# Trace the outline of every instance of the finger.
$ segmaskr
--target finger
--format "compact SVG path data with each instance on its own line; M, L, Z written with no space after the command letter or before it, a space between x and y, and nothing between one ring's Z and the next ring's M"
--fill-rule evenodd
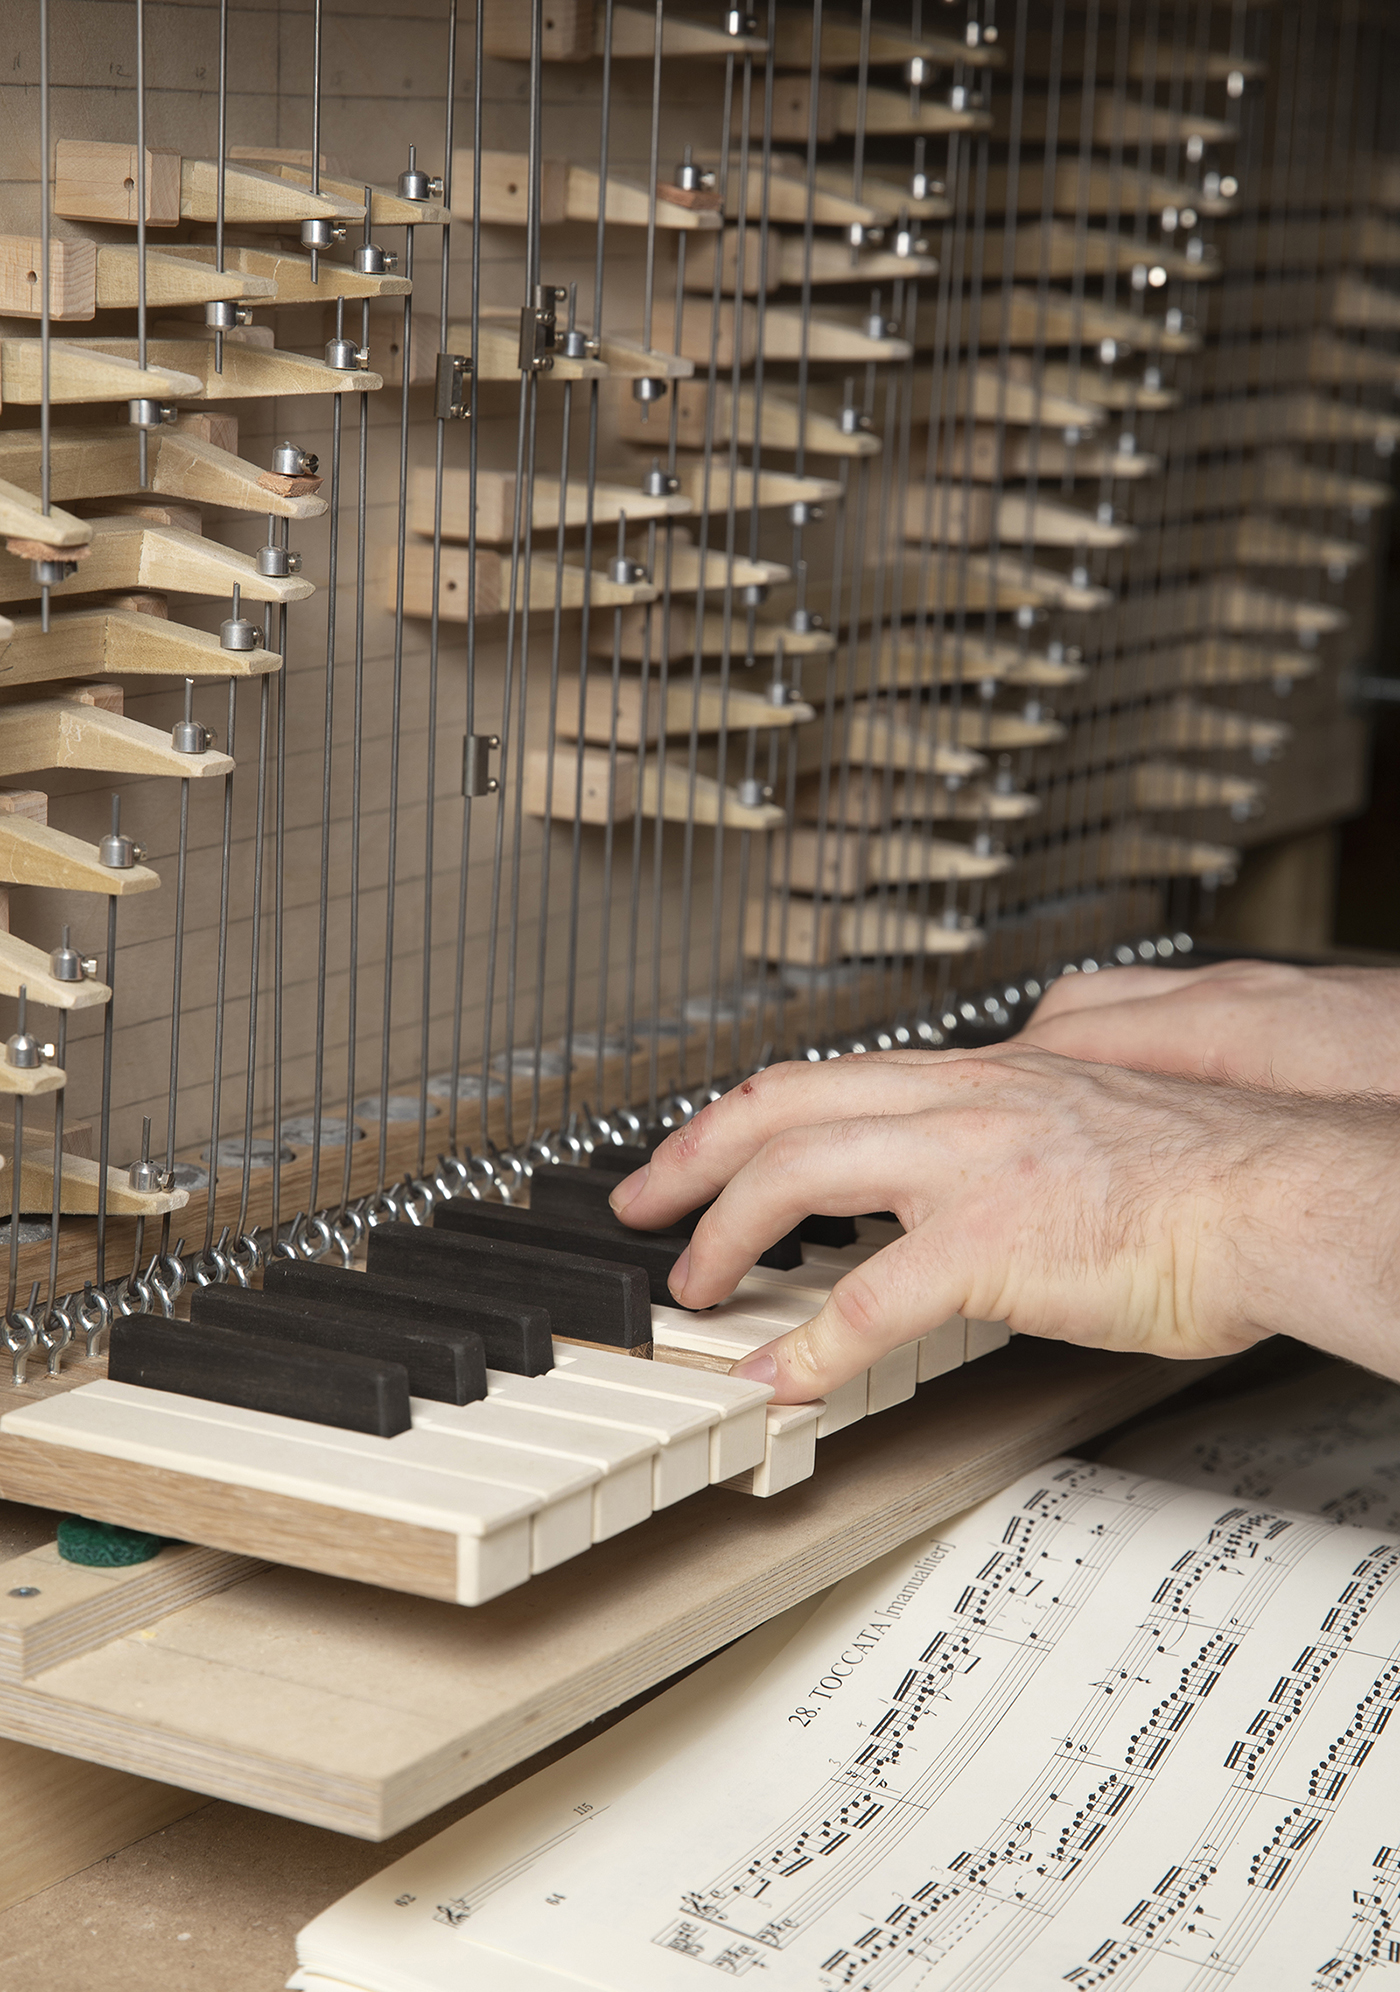
M618 1185L610 1200L614 1213L630 1225L657 1229L712 1199L771 1140L789 1129L854 1117L907 1113L925 1104L931 1090L947 1083L942 1073L945 1066L985 1057L981 1052L932 1052L862 1055L821 1063L794 1062L766 1068L730 1091L661 1143L646 1167ZM887 1207L869 1190L869 1201L844 1202L827 1214L849 1214ZM812 1202L797 1214L798 1218L829 1207Z
M922 1337L952 1315L967 1312L968 1290L948 1243L953 1227L928 1225L888 1246L837 1282L817 1316L744 1359L731 1373L773 1386L775 1403L798 1403L821 1397L870 1367L896 1347Z
M1059 977L1042 996L1021 1037L1034 1037L1039 1026L1049 1019L1144 998L1163 996L1188 985L1208 971L1183 971L1143 966L1116 967L1093 974L1078 973Z
M697 1225L688 1249L670 1273L671 1292L680 1303L693 1309L713 1305L727 1296L765 1250L812 1210L845 1216L874 1208L892 1208L908 1229L953 1190L979 1180L985 1170L958 1139L965 1116L929 1109L896 1117L874 1116L783 1130L741 1168Z

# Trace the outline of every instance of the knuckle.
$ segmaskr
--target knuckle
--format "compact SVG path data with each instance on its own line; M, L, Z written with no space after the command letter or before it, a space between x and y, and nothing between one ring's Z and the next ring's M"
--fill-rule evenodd
M828 1301L843 1337L866 1341L878 1335L881 1323L881 1312L876 1295L868 1283L857 1275L847 1275L832 1289Z

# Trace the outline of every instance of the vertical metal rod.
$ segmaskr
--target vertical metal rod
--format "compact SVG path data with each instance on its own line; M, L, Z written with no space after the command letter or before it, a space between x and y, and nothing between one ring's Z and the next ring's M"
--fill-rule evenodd
M368 391L359 393L356 541L356 576L352 705L352 768L349 848L348 925L346 1127L340 1202L342 1214L349 1200L353 1161L358 1022L358 961L361 875L361 831L363 788L368 449L369 445ZM362 307L362 342L367 341L369 310L367 299Z
M147 280L146 257L148 193L146 137L145 42L145 0L135 0L136 127L137 261L137 365L144 370L147 364ZM148 431L143 425L138 432L139 483L142 490L149 487L149 466Z
M58 1265L62 1192L61 1180L66 1092L66 1085L55 1094L54 1108L53 1161L53 1185L50 1218L51 1227L47 1297L46 1309L50 1314L57 1302ZM60 1070L66 1071L68 1011L61 1008L58 1013L56 1036L56 1063ZM70 929L65 926L63 930L63 947L68 948Z
M387 1122L391 1048L402 710L407 518L409 421L412 336L412 288L403 297L402 343L403 367L400 411L396 586L395 594L386 876L385 950L380 1071L380 1108L377 1182L383 1188L387 1166ZM411 223L405 227L404 274L412 283L415 231Z
M321 154L322 32L323 0L313 0L312 133L310 170L312 195L318 197L320 190ZM319 252L314 242L310 247L310 274L312 283L319 283ZM408 355L405 349L404 364L406 374L408 369Z
M265 821L268 762L271 673L264 671L259 679L259 726L250 919L249 1005L243 1124L243 1153L238 1216L235 1231L235 1245L240 1245L247 1231L250 1189L252 1133L256 1096L263 876L265 856ZM280 1150L280 1140L275 1140L274 1147ZM271 624L270 605L266 617Z
M277 684L277 728L274 794L273 915L273 1038L272 1115L274 1134L271 1176L271 1237L274 1251L280 1243L281 1207L281 1130L284 1071L284 963L285 941L286 771L288 680L288 609L284 602L278 609L278 651L282 661ZM281 543L285 549L289 539L289 521L282 520Z
M312 1120L312 1150L307 1198L309 1210L317 1210L324 1097L324 1065L327 990L334 708L342 435L342 395L333 395L327 594L327 618L323 710L320 862ZM344 298L336 299L336 333L342 335ZM409 371L405 347L405 379ZM280 1147L280 1128L274 1137Z
M217 948L214 1036L211 1082L211 1159L207 1197L204 1251L207 1260L214 1237L217 1167L221 1113L231 879L233 797L234 770L230 768L224 779L220 888ZM232 676L228 679L225 751L231 757L235 755L236 681Z
M41 510L46 519L51 511L51 210L49 20L48 0L40 0L40 228L41 240L40 279L41 385L40 424L41 464ZM50 624L50 588L46 581L41 588L41 628L47 634Z
M97 1199L95 1253L95 1282L100 1289L105 1283L107 1200L107 1172L110 1158L111 1100L113 1069L113 1039L118 909L118 896L108 895L106 951L104 976L109 992L103 1015L103 1042L99 1136L99 1169ZM120 833L120 795L113 794L111 825L114 837Z
M175 1165L178 1089L182 1011L184 942L188 870L190 779L181 779L174 935L171 986L172 1007L166 1141L166 1172L172 1171ZM167 1251L170 1229L170 1216L167 1212L162 1221L160 1248L162 1258ZM209 1168L212 1175L217 1164L211 1152Z
M218 108L217 112L218 144L216 187L216 216L215 229L216 271L223 274L225 267L225 245L224 241L226 200L227 122L228 0L219 0ZM223 329L215 326L214 363L216 373L223 373Z
M7 1297L5 1313L7 1321L14 1310L17 1290L19 1237L22 1196L24 1096L17 1091L13 1103L14 1146L11 1161L12 1191L9 1235ZM21 984L18 993L18 1033L24 1036L27 1022L27 987Z

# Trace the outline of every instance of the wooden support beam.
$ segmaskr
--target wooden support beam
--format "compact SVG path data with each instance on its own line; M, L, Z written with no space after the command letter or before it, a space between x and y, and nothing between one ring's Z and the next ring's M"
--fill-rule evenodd
M1032 687L1059 688L1079 683L1089 675L1082 664L1025 651L1013 643L993 641L977 635L903 625L896 632L886 628L857 642L853 658L848 642L843 641L836 670L835 697L842 698L865 693L983 682ZM813 672L813 690L824 681Z
M1121 547L1139 538L1132 526L1102 522L1095 514L1037 494L1033 497L1016 491L999 495L986 488L955 483L912 484L905 494L904 537L915 541L963 546L984 546L994 539L1011 548L1028 541L1034 545L1069 547Z
M816 455L857 457L879 454L881 440L869 428L844 428L837 414L809 405L805 417L795 399L766 384L757 417L758 439L764 449L794 450L800 438L808 452ZM673 386L677 441L681 447L704 448L708 431L714 445L734 440L751 447L755 441L755 397L752 387L742 388L736 397L728 386L717 384L711 403L704 382L685 381ZM649 410L628 396L618 399L615 412L620 435L632 442L662 448L669 431L671 409Z
M177 1189L167 1192L139 1192L131 1189L126 1168L107 1168L107 1208L110 1216L160 1216L184 1208L190 1199L187 1191ZM60 1172L61 1212L66 1215L93 1215L97 1212L101 1173L99 1164L82 1156L63 1154ZM20 1184L22 1210L51 1211L53 1198L53 1170L52 1141L46 1138L25 1141ZM12 1208L11 1155L6 1155L0 1168L0 1208Z
M0 779L36 770L79 768L99 771L112 777L160 775L189 779L220 777L233 771L234 761L226 754L211 750L196 754L178 753L168 734L92 704L59 697L0 706Z
M1123 162L1061 155L1049 164L1033 160L1020 163L1014 175L1007 166L991 166L986 175L986 211L992 215L1010 212L1008 204L1014 197L1016 213L1043 215L1048 197L1051 212L1058 216L1131 217L1140 212L1159 216L1167 209L1192 211L1213 218L1226 218L1237 211L1239 199L1151 171L1137 170Z
M1022 477L1076 481L1123 480L1137 486L1158 476L1163 460L1135 447L1128 454L1110 439L1067 442L1062 435L1035 430L1029 425L1012 428L960 423L939 438L936 467L941 475L983 483L1000 483Z
M769 471L754 472L741 466L731 471L727 460L712 458L707 471L704 460L683 455L677 462L677 472L682 481L682 490L688 493L687 507L699 511L707 497L711 514L720 514L732 509L748 512L756 503L760 508L786 507L796 503L819 506L837 500L842 489L838 481Z
M798 700L778 707L769 702L763 681L751 683L756 673L733 671L727 691L720 677L702 677L697 691L693 680L667 683L664 730L667 736L741 731L749 728L784 730L816 719L815 708ZM583 739L635 748L642 742L644 705L647 742L655 742L661 734L661 693L655 683L643 678L622 677L615 688L609 673L594 669L586 682ZM579 738L579 678L567 674L560 679L556 709L559 736L571 740Z
M942 370L926 367L915 368L910 391L915 422L925 424L937 418L945 425L953 413L974 421L1090 434L1104 422L1104 411L1083 399L1070 397L1033 378L1019 379L1009 367L1004 373L994 363L983 363L951 369L952 379Z
M66 218L134 225L138 224L137 155L135 146L60 139L56 145L53 207L56 214ZM144 217L149 228L176 227L180 220L181 154L168 148L146 148Z
M714 778L698 771L693 779L686 765L665 761L659 769L654 754L640 770L636 755L574 746L556 750L550 784L550 758L544 749L527 754L524 807L531 816L544 816L549 795L549 813L558 821L573 821L581 778L583 803L578 812L581 823L598 824L627 820L637 815L717 828L722 810L724 827L752 831L778 828L786 820L782 809L771 802L752 805L741 802L735 790L722 788Z
M759 231L749 227L744 234L744 266L742 290L746 297L758 296L761 283L766 294L785 286L800 287L806 280L817 286L880 283L937 275L937 259L925 254L902 256L876 249L854 250L840 239L822 235L814 239L809 258L803 235L770 229L766 245ZM739 230L726 228L721 246L712 238L687 250L685 289L707 295L712 293L716 254L721 254L721 288L724 295L734 295L739 288L738 254Z
M606 221L612 225L648 227L652 214L652 200L647 184L608 172L606 192ZM598 171L570 163L567 172L565 219L575 222L597 222L600 203ZM719 231L723 218L713 210L682 205L659 197L655 201L655 226L674 231Z
M54 340L50 344L51 399L54 404L90 403L148 397L164 401L187 399L201 393L201 381L195 374L165 366L154 360L143 369L135 363L135 341L129 342L130 354L116 354L78 342ZM42 398L40 341L33 338L0 338L0 404L39 405Z
M302 220L317 218L353 224L363 223L365 208L359 196L347 198L331 193L315 194L276 175L228 163L225 169L225 222L230 224L299 225ZM214 223L217 217L218 169L214 160L184 158L181 167L181 220Z
M985 240L985 268L1000 272L1009 268L1017 278L1071 280L1077 277L1129 273L1136 267L1163 269L1168 278L1194 283L1218 278L1222 266L1218 252L1203 245L1199 258L1166 245L1159 239L1148 248L1127 231L1076 227L1068 222L1053 220L1020 225L1011 236L1000 230L988 229Z
M225 260L228 271L237 273L250 281L267 282L273 286L272 302L280 305L323 302L333 295L354 299L405 295L412 289L408 279L392 274L364 275L349 267L321 259L319 281L312 282L310 258L273 248L264 249L238 245L226 247ZM214 244L181 243L162 249L164 258L177 258L211 270L216 259Z
M92 537L91 523L54 506L47 515L42 510L40 498L9 481L0 478L0 536L34 542L59 549L86 546Z
M858 578L857 597L853 600L849 574L841 578L839 614L843 626L854 616L865 627L876 616L883 620L896 600L907 617L932 608L994 609L1003 614L1020 607L1107 611L1115 600L1108 588L1080 584L1059 571L1035 566L1004 550L995 560L975 553L960 553L956 559L932 557L906 549L902 557L872 556ZM774 617L790 614L797 605L795 588L773 589L766 610Z
M803 778L797 785L795 815L799 822L841 824L854 828L879 829L889 822L959 821L977 824L1024 821L1041 811L1041 798L1027 792L998 789L978 783L964 783L950 789L943 780L920 775L900 774L892 781L887 800L884 779L839 784L816 773Z
M1262 783L1232 774L1223 774L1155 760L1143 762L1129 772L1129 789L1133 806L1142 810L1188 810L1222 807L1247 814L1258 805L1263 795Z
M94 316L98 301L96 244L80 240L56 240L50 244L49 279L49 311L53 320L89 320ZM41 318L43 299L39 273L42 263L42 244L39 237L0 234L0 315Z
M890 829L856 837L840 837L808 827L795 828L781 855L773 858L773 878L799 892L832 894L847 898L863 893L871 885L883 883L965 882L1003 875L1015 862L1004 852L979 852L970 844L928 837L920 827L907 835L900 833L898 812L890 812ZM856 770L851 780L860 787L861 772ZM878 771L873 785L884 788ZM883 797L876 797L876 812L883 806Z
M1059 133L1074 133L1076 146L1082 133L1088 133L1095 147L1108 150L1128 146L1175 147L1197 137L1206 145L1230 145L1240 136L1236 126L1190 109L1160 109L1143 102L1119 97L1116 93L1102 92L1087 105L1081 97L1065 94L1056 99L1054 116ZM1028 94L1021 105L1021 140L1043 140L1049 135L1050 99L1045 95ZM994 117L994 130L1000 139L1008 135L1010 128L1009 92L999 101Z
M586 576L582 567L568 564L558 572L552 555L537 554L528 566L528 599L531 609L576 608L583 606ZM476 553L475 614L482 617L507 613L510 604L511 556L484 549ZM439 571L439 615L446 621L465 621L468 617L469 556L466 546L443 545ZM408 615L431 616L433 547L416 540L408 545L405 556L405 608ZM615 583L596 571L588 579L589 600L596 608L656 600L660 590L649 583ZM526 565L522 559L518 566L516 596L521 607L527 599ZM392 572L387 577L386 606L393 607L395 581Z
M750 901L745 909L744 954L751 959L821 965L854 958L919 953L951 957L971 953L985 944L985 934L969 924L943 925L941 921L872 901L853 904L771 894L761 901Z
M224 334L223 372L215 372L213 332L205 336L152 338L147 347L152 366L177 368L192 386L171 390L172 398L203 401L373 391L384 385L380 374L367 371L340 371L320 361L251 341L245 331ZM99 338L82 342L83 352L130 359L136 354L135 339Z
M249 304L277 302L275 286L265 277L249 275L234 267L218 272L212 251L208 260L189 256L179 247L163 251L148 249L146 256L146 293L148 306L153 309L194 305L220 300L241 300ZM96 305L103 309L135 309L138 302L138 250L134 244L102 244L96 246Z
M52 614L48 632L43 631L39 616L16 618L8 636L0 635L0 692L18 686L87 677L191 677L213 679L252 677L281 669L281 656L261 648L248 652L223 651L217 635L146 613L105 607Z
M372 226L441 226L450 219L448 210L436 201L412 201L399 195L396 187L370 184L369 218ZM261 164L261 170L300 189L310 189L311 177L309 154L299 160L265 153L251 147L230 148L229 159ZM360 208L359 219L364 218L364 182L321 171L320 194ZM340 274L340 264L333 265L337 281Z
M847 83L836 86L836 131L843 136L853 136L862 129L871 134L905 134L938 135L956 132L979 132L991 129L991 115L979 108L956 109L925 94L913 105L910 92L869 87L863 93L857 84Z
M662 57L719 60L734 54L761 57L767 54L767 44L760 35L731 36L719 27L668 14L662 25ZM653 59L656 16L650 9L618 5L612 9L611 55L616 59ZM601 57L606 51L606 14L595 8L592 53Z
M51 973L49 953L7 932L0 932L0 994L14 998L23 986L31 1003L73 1011L103 1007L111 994L109 987L93 978L72 982L59 980Z
M97 848L46 825L15 815L0 814L0 884L34 886L57 890L95 892L105 895L128 896L157 888L161 882L158 874L141 863L124 870L109 869L98 862Z
M237 581L247 602L289 602L306 599L315 592L312 584L297 577L269 577L259 574L253 557L188 531L150 525L138 518L95 518L90 549L75 575L55 588L55 599L99 591L149 588L204 595L228 596ZM35 600L41 590L27 563L7 554L0 555L0 602Z
M707 610L700 620L699 641L702 656L736 658L751 651L755 657L772 658L781 651L788 659L829 655L836 647L836 638L822 627L798 632L759 615L750 631L747 608L735 603L729 616ZM590 622L589 645L592 654L612 657L615 636L622 660L660 665L663 640L661 618L653 609L623 609L609 622ZM666 623L671 661L691 665L695 653L697 633L695 608L685 602L673 603Z
M1111 830L1092 830L1020 860L1012 889L1018 898L1052 897L1117 880L1188 877L1226 883L1233 879L1240 860L1239 850L1216 843L1161 833L1143 824L1128 823Z
M691 513L691 499L679 492L650 498L634 484L626 485L602 480L593 487L591 515L596 524L615 525L621 515L633 522ZM477 537L485 543L510 542L515 531L516 481L513 471L480 469L477 478ZM464 466L445 470L442 487L442 534L445 540L466 541L469 531L470 473ZM432 537L436 502L435 472L426 465L411 472L408 522L413 532ZM537 477L534 481L533 526L536 530L556 530L559 522L559 489L557 480ZM571 481L565 496L565 524L571 528L585 525L590 515L588 484Z
M844 736L845 751L852 764L868 763L873 767L969 780L987 771L984 755L958 743L954 735L967 729L958 727L949 709L910 712L909 701L857 701L850 709ZM824 749L821 730L815 728L798 739L798 774L819 773L823 767ZM1054 737L1062 737L1063 728Z
M1183 320L1118 309L1067 292L1013 285L1000 288L987 287L966 309L960 335L966 344L974 337L984 354L1005 342L1012 347L1055 348L1068 346L1091 350L1107 339L1126 350L1171 353L1197 352L1202 346L1201 334Z
M788 583L791 578L791 570L776 563L735 555L732 559L720 551L698 548L685 528L672 529L666 571L673 594L697 593L703 585L708 605L722 599L726 591L751 586L770 588ZM644 557L645 543L639 538L628 549L634 560ZM662 556L658 553L658 572L653 576L655 594L661 592Z
M693 378L696 362L678 355L647 348L641 341L604 333L600 342L599 360L607 368L609 375L626 379L642 377L666 380Z
M265 474L257 466L186 431L168 425L148 433L148 490L166 497L294 519L318 518L328 510L327 501L317 496L284 497L261 481ZM60 500L96 500L139 491L139 431L129 425L99 428L59 429L52 434L50 456L53 495ZM37 430L0 430L0 477L34 492L40 488L41 457Z

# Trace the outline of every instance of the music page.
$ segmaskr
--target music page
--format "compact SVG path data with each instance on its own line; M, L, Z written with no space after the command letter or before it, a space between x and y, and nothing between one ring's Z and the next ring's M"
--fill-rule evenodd
M1148 1992L1355 1987L1369 1970L1400 1962L1400 1819L1394 1805L1400 1688L1400 1551L1383 1535L1098 1464L1061 1460L837 1587L779 1642L769 1626L600 1739L468 1818L347 1897L302 1932L300 1987L347 1983L374 1992L548 1992L564 1983L618 1992L705 1992L708 1970L782 1992L952 1992L1130 1985Z

